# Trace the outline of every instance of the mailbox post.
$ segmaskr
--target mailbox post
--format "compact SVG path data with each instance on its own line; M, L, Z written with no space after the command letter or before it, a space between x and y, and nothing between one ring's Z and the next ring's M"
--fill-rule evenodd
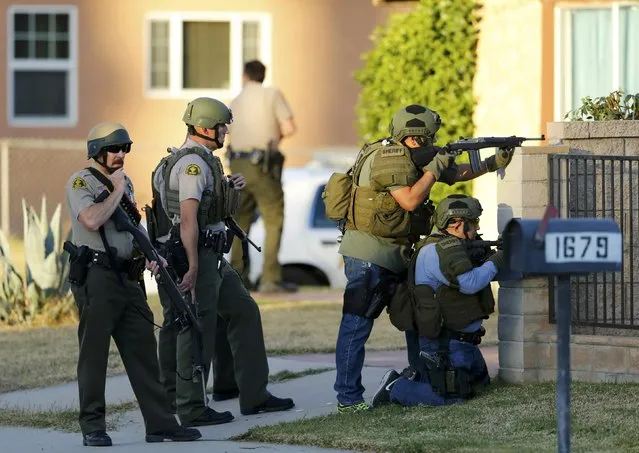
M570 280L571 275L595 272L612 272L621 270L622 256L622 242L619 227L612 219L582 218L567 219L551 218L548 211L543 220L519 219L511 219L504 229L502 236L504 240L504 252L511 270L532 276L550 275L555 277L555 307L557 326L557 369L556 402L558 438L558 452L568 453L570 449L570 348L571 311Z

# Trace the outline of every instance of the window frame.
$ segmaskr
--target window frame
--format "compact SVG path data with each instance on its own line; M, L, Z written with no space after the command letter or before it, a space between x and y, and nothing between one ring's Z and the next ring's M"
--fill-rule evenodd
M553 111L554 121L564 121L564 116L570 111L580 106L571 106L572 98L572 47L570 42L572 34L572 24L569 16L563 16L568 12L572 10L601 9L605 8L611 10L611 38L612 48L610 49L612 57L612 85L606 94L618 89L620 82L620 38L619 34L620 28L620 8L627 6L637 6L636 2L625 0L601 1L590 3L557 2L554 12L554 100L554 107Z
M144 94L146 98L163 99L191 99L202 96L212 97L224 100L234 98L242 89L242 74L243 70L242 51L243 44L242 27L243 23L248 21L260 23L261 36L260 43L260 59L267 67L265 83L270 84L273 72L271 63L272 47L272 18L270 13L259 12L177 11L168 12L151 12L146 14L144 18ZM183 57L183 23L190 22L230 22L230 87L226 89L203 89L183 88L183 69L182 65ZM169 23L168 37L169 43L169 88L152 88L151 83L152 74L151 55L151 30L153 21L165 21Z
M9 127L73 127L77 124L78 116L78 10L76 5L51 4L53 5L11 5L7 10L7 119ZM45 59L39 60L33 58L25 59L16 59L14 52L15 37L14 32L14 18L16 14L66 14L69 18L69 58L62 60ZM16 116L14 106L15 91L14 74L18 70L47 71L58 71L63 70L67 72L67 111L65 116L56 117L44 116Z

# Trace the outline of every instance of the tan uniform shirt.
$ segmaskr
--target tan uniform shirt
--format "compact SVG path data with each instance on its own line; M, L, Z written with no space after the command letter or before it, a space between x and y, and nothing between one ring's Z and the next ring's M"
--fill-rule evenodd
M195 154L188 154L179 159L173 167L169 176L169 189L179 191L179 202L189 199L195 199L201 202L202 194L205 190L213 191L214 187L214 179L212 171L206 162L199 156ZM200 147L208 153L212 153L209 149L202 145L188 138L180 149L196 147ZM222 231L224 228L224 222L218 222L218 223L206 226L206 229L214 231ZM179 216L175 216L172 220L174 224L179 223ZM164 189L158 185L161 194L164 194Z
M108 189L87 170L83 169L73 174L66 185L66 201L72 224L72 241L77 246L85 245L94 250L105 251L99 232L90 231L80 223L78 219L81 212L92 205L96 204L94 200L104 191ZM110 247L117 249L117 255L124 259L130 259L133 251L133 238L130 233L117 231L113 220L108 220L104 225L105 236ZM125 194L135 203L133 186L131 181L127 176Z
M231 148L237 151L249 151L254 148L267 149L270 142L275 149L280 142L280 122L293 118L293 113L280 90L274 87L266 87L256 82L247 82L239 95L230 105L233 115L233 121L229 128Z

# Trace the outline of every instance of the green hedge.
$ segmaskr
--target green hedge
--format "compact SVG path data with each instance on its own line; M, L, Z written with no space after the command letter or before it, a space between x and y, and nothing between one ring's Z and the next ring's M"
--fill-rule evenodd
M388 126L393 114L403 106L411 104L422 104L438 112L442 118L442 127L438 134L438 144L444 144L463 136L472 136L474 131L472 119L475 105L473 94L473 79L476 71L479 15L480 3L474 0L420 0L413 11L406 13L395 13L390 16L387 24L375 30L372 36L374 48L361 56L365 65L356 72L355 78L363 87L356 107L358 130L364 142L369 142L388 136ZM436 202L451 192L471 193L471 183L459 183L452 187L437 183L430 197Z

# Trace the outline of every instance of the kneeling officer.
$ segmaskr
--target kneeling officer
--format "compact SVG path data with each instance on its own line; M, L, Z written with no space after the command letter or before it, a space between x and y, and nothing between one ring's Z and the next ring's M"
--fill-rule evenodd
M409 269L409 281L397 291L389 308L391 322L401 330L415 329L419 332L420 354L424 368L402 376L394 370L387 371L373 399L373 406L393 402L408 406L423 404L437 406L459 402L474 396L481 387L489 383L490 379L485 361L478 347L485 332L482 323L495 309L490 283L504 264L503 251L489 252L482 260L469 253L468 241L476 240L482 208L478 200L464 195L451 195L440 202L435 213L435 225L439 231L424 240L414 256Z

